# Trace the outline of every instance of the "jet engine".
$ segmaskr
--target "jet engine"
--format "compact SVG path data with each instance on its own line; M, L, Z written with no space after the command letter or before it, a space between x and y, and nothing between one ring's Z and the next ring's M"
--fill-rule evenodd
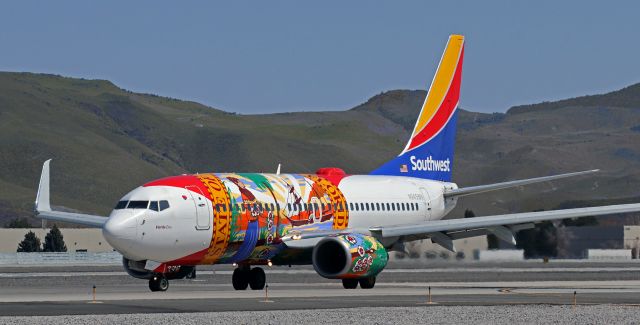
M383 270L387 263L388 259L388 253L380 242L373 237L359 234L347 234L343 235L325 237L316 244L313 250L312 256L312 260L314 268L319 275L323 277L333 279L362 278L375 276Z
M147 261L133 261L123 257L123 266L125 270L130 276L141 279L149 279L153 277L154 273L144 268ZM177 279L181 279L186 277L191 278L195 277L195 266L172 266L168 268L169 272L163 274L168 280Z

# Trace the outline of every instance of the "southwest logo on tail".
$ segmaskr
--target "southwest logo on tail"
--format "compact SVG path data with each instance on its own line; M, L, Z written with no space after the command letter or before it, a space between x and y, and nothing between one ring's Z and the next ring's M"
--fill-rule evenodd
M453 162L457 114L459 98L464 50L464 37L460 35L451 35L449 39L435 75L410 138L406 146L399 156L370 173L376 175L391 175L415 177L450 182Z

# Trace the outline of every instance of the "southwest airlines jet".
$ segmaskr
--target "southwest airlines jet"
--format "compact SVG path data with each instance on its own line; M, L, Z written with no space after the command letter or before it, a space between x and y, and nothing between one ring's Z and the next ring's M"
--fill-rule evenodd
M377 275L386 267L389 251L403 251L405 242L427 239L455 252L454 239L492 234L515 245L514 232L532 227L540 221L640 211L640 204L632 204L488 216L465 219L442 219L455 207L458 197L591 173L595 170L463 188L451 182L456 122L464 54L464 37L452 34L449 39L409 141L399 155L367 175L350 175L338 168L322 168L313 174L280 174L244 173L215 173L173 176L152 181L134 189L122 198L108 217L52 211L49 198L49 160L44 163L35 206L38 216L45 219L101 227L104 237L123 257L124 268L131 276L148 280L151 291L166 291L170 281L193 273L197 265L230 264L237 266L232 277L232 285L236 290L261 289L266 285L265 271L259 266L311 264L320 276L331 279L340 279L345 289L374 288Z

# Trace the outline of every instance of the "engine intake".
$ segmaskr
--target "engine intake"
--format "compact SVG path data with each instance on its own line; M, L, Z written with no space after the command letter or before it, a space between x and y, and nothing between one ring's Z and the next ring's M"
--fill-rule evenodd
M355 278L360 278L374 276L381 272L387 264L388 258L388 254L385 249L379 241L372 237L359 234L349 234L345 235L332 236L324 238L317 243L313 250L312 256L312 260L314 268L319 275L323 277L332 279Z

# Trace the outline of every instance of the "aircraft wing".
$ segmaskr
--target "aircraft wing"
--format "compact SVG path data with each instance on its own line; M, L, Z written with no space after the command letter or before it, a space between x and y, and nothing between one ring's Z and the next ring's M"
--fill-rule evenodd
M108 218L106 217L93 215L55 211L52 210L50 204L50 167L49 167L51 159L44 162L37 195L35 203L35 208L36 216L43 219L78 224L95 227L102 227Z
M435 243L455 252L453 240L483 235L492 234L505 241L516 244L514 234L518 230L533 228L537 222L589 216L595 216L635 212L640 212L640 203L634 204L613 205L607 206L557 210L499 215L457 219L439 220L406 225L372 227L367 230L357 229L346 229L327 231L319 231L299 232L293 231L281 239L290 247L312 247L321 238L327 236L350 233L359 233L372 236L379 239L396 237L405 240L425 239L429 238Z
M390 237L399 237L403 236L429 238L434 242L454 252L452 240L487 234L492 234L505 241L515 244L514 232L524 229L533 228L535 224L544 221L557 220L561 219L635 212L640 212L640 203L629 204L582 208L521 213L467 218L431 221L417 224L406 225L373 227L368 230L374 235L381 238Z
M95 227L101 228L107 220L107 217L85 214L72 213L56 211L37 211L37 217L43 219L55 221L58 221Z
M594 173L600 171L597 169L591 170L564 174L520 180L511 181L486 185L475 186L455 189L449 190L444 193L445 198L452 197L458 197L467 195L483 193L491 191L514 187L536 183L549 181Z

